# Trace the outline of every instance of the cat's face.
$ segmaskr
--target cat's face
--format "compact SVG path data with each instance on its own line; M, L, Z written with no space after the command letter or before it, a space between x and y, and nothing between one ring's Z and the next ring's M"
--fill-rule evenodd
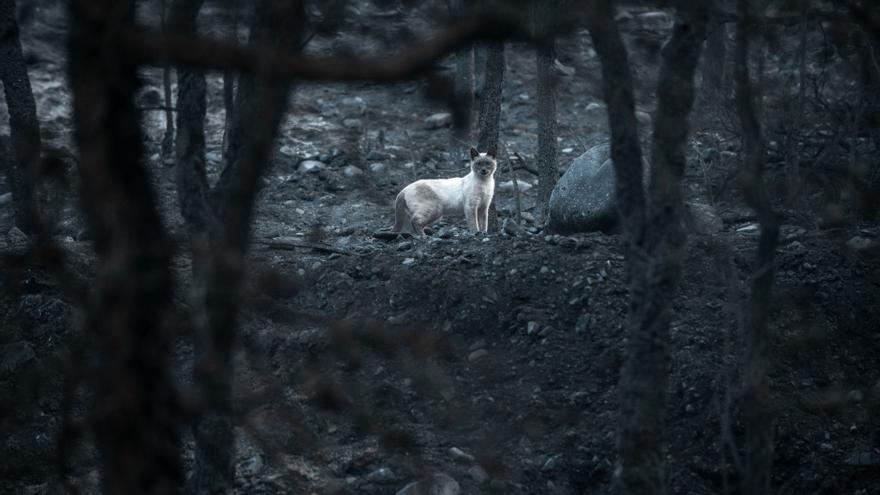
M482 178L489 177L495 173L497 166L495 158L489 154L485 153L478 153L475 148L471 148L471 170L478 176Z

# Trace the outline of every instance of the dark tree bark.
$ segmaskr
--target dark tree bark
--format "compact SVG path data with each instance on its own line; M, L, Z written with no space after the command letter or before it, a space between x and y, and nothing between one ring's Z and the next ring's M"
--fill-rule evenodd
M234 119L235 104L234 97L236 76L233 72L228 70L223 72L224 123L223 148L224 158L228 159L227 155L227 142L229 130ZM238 32L240 12L241 8L239 0L236 0L231 3L232 15L232 20L230 28L230 39L234 41L238 41Z
M556 104L556 83L552 68L555 57L555 41L551 40L536 49L537 79L537 102L538 144L536 162L539 173L538 196L542 221L546 218L546 213L551 193L558 177L557 162L557 127ZM552 5L545 0L536 0L533 4L533 12L536 25L536 31L539 35L548 34L554 10Z
M702 74L704 101L711 106L721 103L724 93L725 72L727 53L727 24L716 14L712 15L708 29L708 35L706 43L706 51L708 55L704 58ZM716 8L720 7L720 2L715 2Z
M774 260L779 228L778 221L762 183L762 177L765 165L765 145L759 119L756 114L750 79L748 60L750 36L757 31L752 0L738 0L737 13L735 61L736 107L742 130L744 162L740 175L741 186L747 202L755 212L760 226L760 233L747 315L747 326L742 407L746 433L745 471L740 493L760 495L771 493L770 477L773 458L773 429L768 400L769 338L767 324L771 308L775 275Z
M244 260L250 236L250 225L254 204L261 179L268 165L277 132L287 107L290 83L258 76L244 76L240 79L234 120L229 137L229 159L220 182L215 188L218 220L208 233L212 252L206 263L200 291L207 318L206 326L197 330L195 380L204 392L208 402L194 430L197 445L194 488L195 493L215 493L230 489L233 475L232 455L234 451L231 394L232 372L232 356L237 333L238 304L244 272ZM251 27L250 42L256 45L274 46L295 51L301 47L306 19L302 1L277 2L270 0L262 0L256 7Z
M166 123L165 132L162 143L161 152L163 161L168 161L172 155L174 150L174 137L175 133L174 124L174 113L172 109L171 65L167 64L163 68L163 83ZM168 15L167 0L162 0L160 5L161 13L161 26L163 31L167 30L168 24L167 19Z
M20 42L15 0L0 0L0 81L3 85L6 103L9 110L11 147L14 159L9 161L10 181L13 197L13 206L16 226L26 233L32 233L35 227L36 206L33 196L33 174L39 158L41 144L35 102Z
M187 225L192 241L204 235L209 225L212 215L208 201L209 188L206 171L205 142L206 94L206 80L203 71L181 67L177 71L178 78L176 155L177 165L177 189L180 212ZM174 0L171 7L169 29L172 33L197 35L197 19L204 0ZM194 269L197 261L201 256L194 256Z
M478 148L480 152L487 152L497 157L499 140L501 107L505 66L504 42L494 42L487 45L484 85L480 98ZM497 210L494 201L490 205L488 224L488 232L498 232Z
M468 151L471 144L471 134L473 110L475 98L474 92L475 88L474 74L475 72L474 47L470 45L455 53L455 69L454 84L456 111L456 115L464 117L462 125L457 125L450 144L450 152L454 160L459 162L469 158ZM464 0L448 0L448 7L451 17L456 18L460 17L464 9Z
M98 443L104 461L103 478L105 494L174 493L182 480L176 399L169 367L169 344L163 323L171 295L170 253L157 209L155 194L143 163L141 117L133 99L138 82L137 75L116 36L134 26L134 3L109 0L75 0L70 3L69 72L72 91L83 205L100 260L96 302L90 311L89 322L101 339L100 370L95 419Z
M678 10L672 37L663 48L657 95L658 108L653 127L651 180L648 201L644 197L642 164L634 108L633 88L626 50L613 19L613 9L609 0L595 2L590 17L590 32L602 65L603 84L612 136L612 156L617 184L616 197L627 242L627 260L630 303L627 318L628 351L620 378L620 429L618 439L619 468L614 481L620 492L630 494L661 494L666 492L664 428L669 359L669 332L671 304L679 280L685 232L681 231L681 213L684 207L681 185L686 163L685 152L688 129L687 121L694 101L694 78L705 36L707 9L698 6Z

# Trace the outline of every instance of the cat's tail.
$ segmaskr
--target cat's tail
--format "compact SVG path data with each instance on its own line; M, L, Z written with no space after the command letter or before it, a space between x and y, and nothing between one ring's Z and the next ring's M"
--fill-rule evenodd
M402 190L396 197L395 206L395 223L391 230L394 232L402 232L406 226L411 228L410 213Z

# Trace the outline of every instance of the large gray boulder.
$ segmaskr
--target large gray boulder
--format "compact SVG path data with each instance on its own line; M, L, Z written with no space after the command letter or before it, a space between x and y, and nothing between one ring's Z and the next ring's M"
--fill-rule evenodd
M615 203L615 179L610 144L604 143L593 147L574 160L568 169L561 177L552 191L549 203L548 228L553 231L563 233L605 231L614 227L618 219ZM649 171L647 160L643 160L646 179Z

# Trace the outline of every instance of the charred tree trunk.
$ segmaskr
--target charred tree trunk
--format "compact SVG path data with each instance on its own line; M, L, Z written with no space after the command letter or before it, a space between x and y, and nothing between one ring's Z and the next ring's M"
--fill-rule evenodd
M614 482L623 494L661 494L666 492L664 428L669 359L669 342L670 306L678 283L685 233L681 231L681 213L684 207L681 185L686 163L685 152L688 129L687 121L694 101L694 77L705 37L707 10L702 6L677 11L672 37L662 50L662 61L658 85L658 109L653 128L651 183L647 203L644 195L642 162L634 109L633 87L626 50L613 19L613 8L608 0L596 2L590 15L590 33L602 66L603 84L612 135L612 156L617 184L616 197L627 242L627 259L630 305L627 318L628 352L620 377L620 430L618 440L619 468Z
M480 100L478 148L480 152L486 152L497 157L500 127L500 119L505 65L504 42L493 42L487 48L484 85ZM498 232L497 210L494 201L490 205L488 224L488 232Z
M81 196L100 260L96 302L88 319L101 339L100 372L95 415L97 438L103 460L104 493L118 494L143 493L174 493L182 480L175 394L169 366L169 344L163 324L171 295L170 253L148 174L143 165L143 138L140 127L141 117L133 99L138 82L136 70L113 37L133 27L134 3L109 0L77 0L70 2L69 68L77 142L80 153L79 169L83 191Z
M237 333L238 304L244 273L244 260L250 236L250 225L254 204L261 180L268 165L275 137L287 107L290 83L258 77L241 77L234 121L229 138L230 160L215 191L218 221L209 232L212 253L206 264L202 285L206 315L206 326L197 332L195 380L203 390L208 402L195 428L196 448L196 471L194 477L194 491L198 493L214 493L231 488L233 472L232 455L234 451L231 393L232 373L232 356ZM306 21L303 1L277 2L262 0L256 7L251 28L251 43L281 47L295 51L301 46Z
M212 214L208 201L209 188L206 171L205 142L206 96L207 89L205 75L199 70L180 67L177 71L178 80L176 156L177 166L177 189L180 212L187 225L192 241L197 237L203 236L209 224ZM171 9L169 28L175 34L196 35L198 15L204 0L174 0ZM197 261L198 256L194 256L194 269Z
M174 113L172 107L171 65L165 64L163 68L163 83L166 123L165 132L162 143L161 149L162 161L169 162L174 151L174 137L175 133L174 124ZM164 32L168 27L167 16L168 18L167 0L162 0L160 5L161 13L161 27Z
M704 102L709 105L717 105L721 103L724 97L725 72L727 53L727 26L715 12L710 21L706 46L706 53L712 55L704 57L702 74ZM715 5L717 9L722 2L716 1Z
M226 158L227 143L229 131L231 124L234 119L235 101L234 102L235 84L235 74L230 71L223 72L223 85L224 119L223 150L224 158ZM237 42L238 40L239 17L241 8L239 0L234 0L230 7L232 10L232 19L230 29L230 38Z
M752 278L747 320L742 407L746 433L746 453L741 493L759 495L771 493L771 470L773 458L773 436L772 417L769 410L769 391L768 378L770 342L767 325L772 302L774 278L774 260L779 228L778 221L762 183L762 177L765 165L765 146L759 119L756 114L750 80L748 60L750 37L756 30L756 21L751 0L739 0L737 6L736 44L735 57L736 107L742 130L744 162L740 175L741 186L747 202L757 215L760 228L755 270Z
M556 83L552 68L555 57L555 41L551 40L536 49L537 79L537 102L538 144L536 162L539 173L538 196L539 207L542 221L546 219L550 196L558 178L557 163L557 127L556 104ZM553 12L553 6L545 0L538 0L534 5L534 16L538 34L543 35L549 33Z
M454 78L455 115L462 117L461 121L456 120L455 132L451 139L450 152L456 163L469 159L468 151L471 144L471 134L473 110L475 98L474 94L475 88L474 74L475 70L474 49L472 45L455 52L455 74ZM448 6L451 17L456 18L460 17L464 9L463 0L448 0Z
M0 81L3 85L10 121L10 134L13 159L9 161L10 181L13 197L13 206L16 226L26 233L32 233L35 227L36 205L32 194L33 188L33 172L39 159L40 149L40 137L35 102L20 42L15 0L0 0Z

